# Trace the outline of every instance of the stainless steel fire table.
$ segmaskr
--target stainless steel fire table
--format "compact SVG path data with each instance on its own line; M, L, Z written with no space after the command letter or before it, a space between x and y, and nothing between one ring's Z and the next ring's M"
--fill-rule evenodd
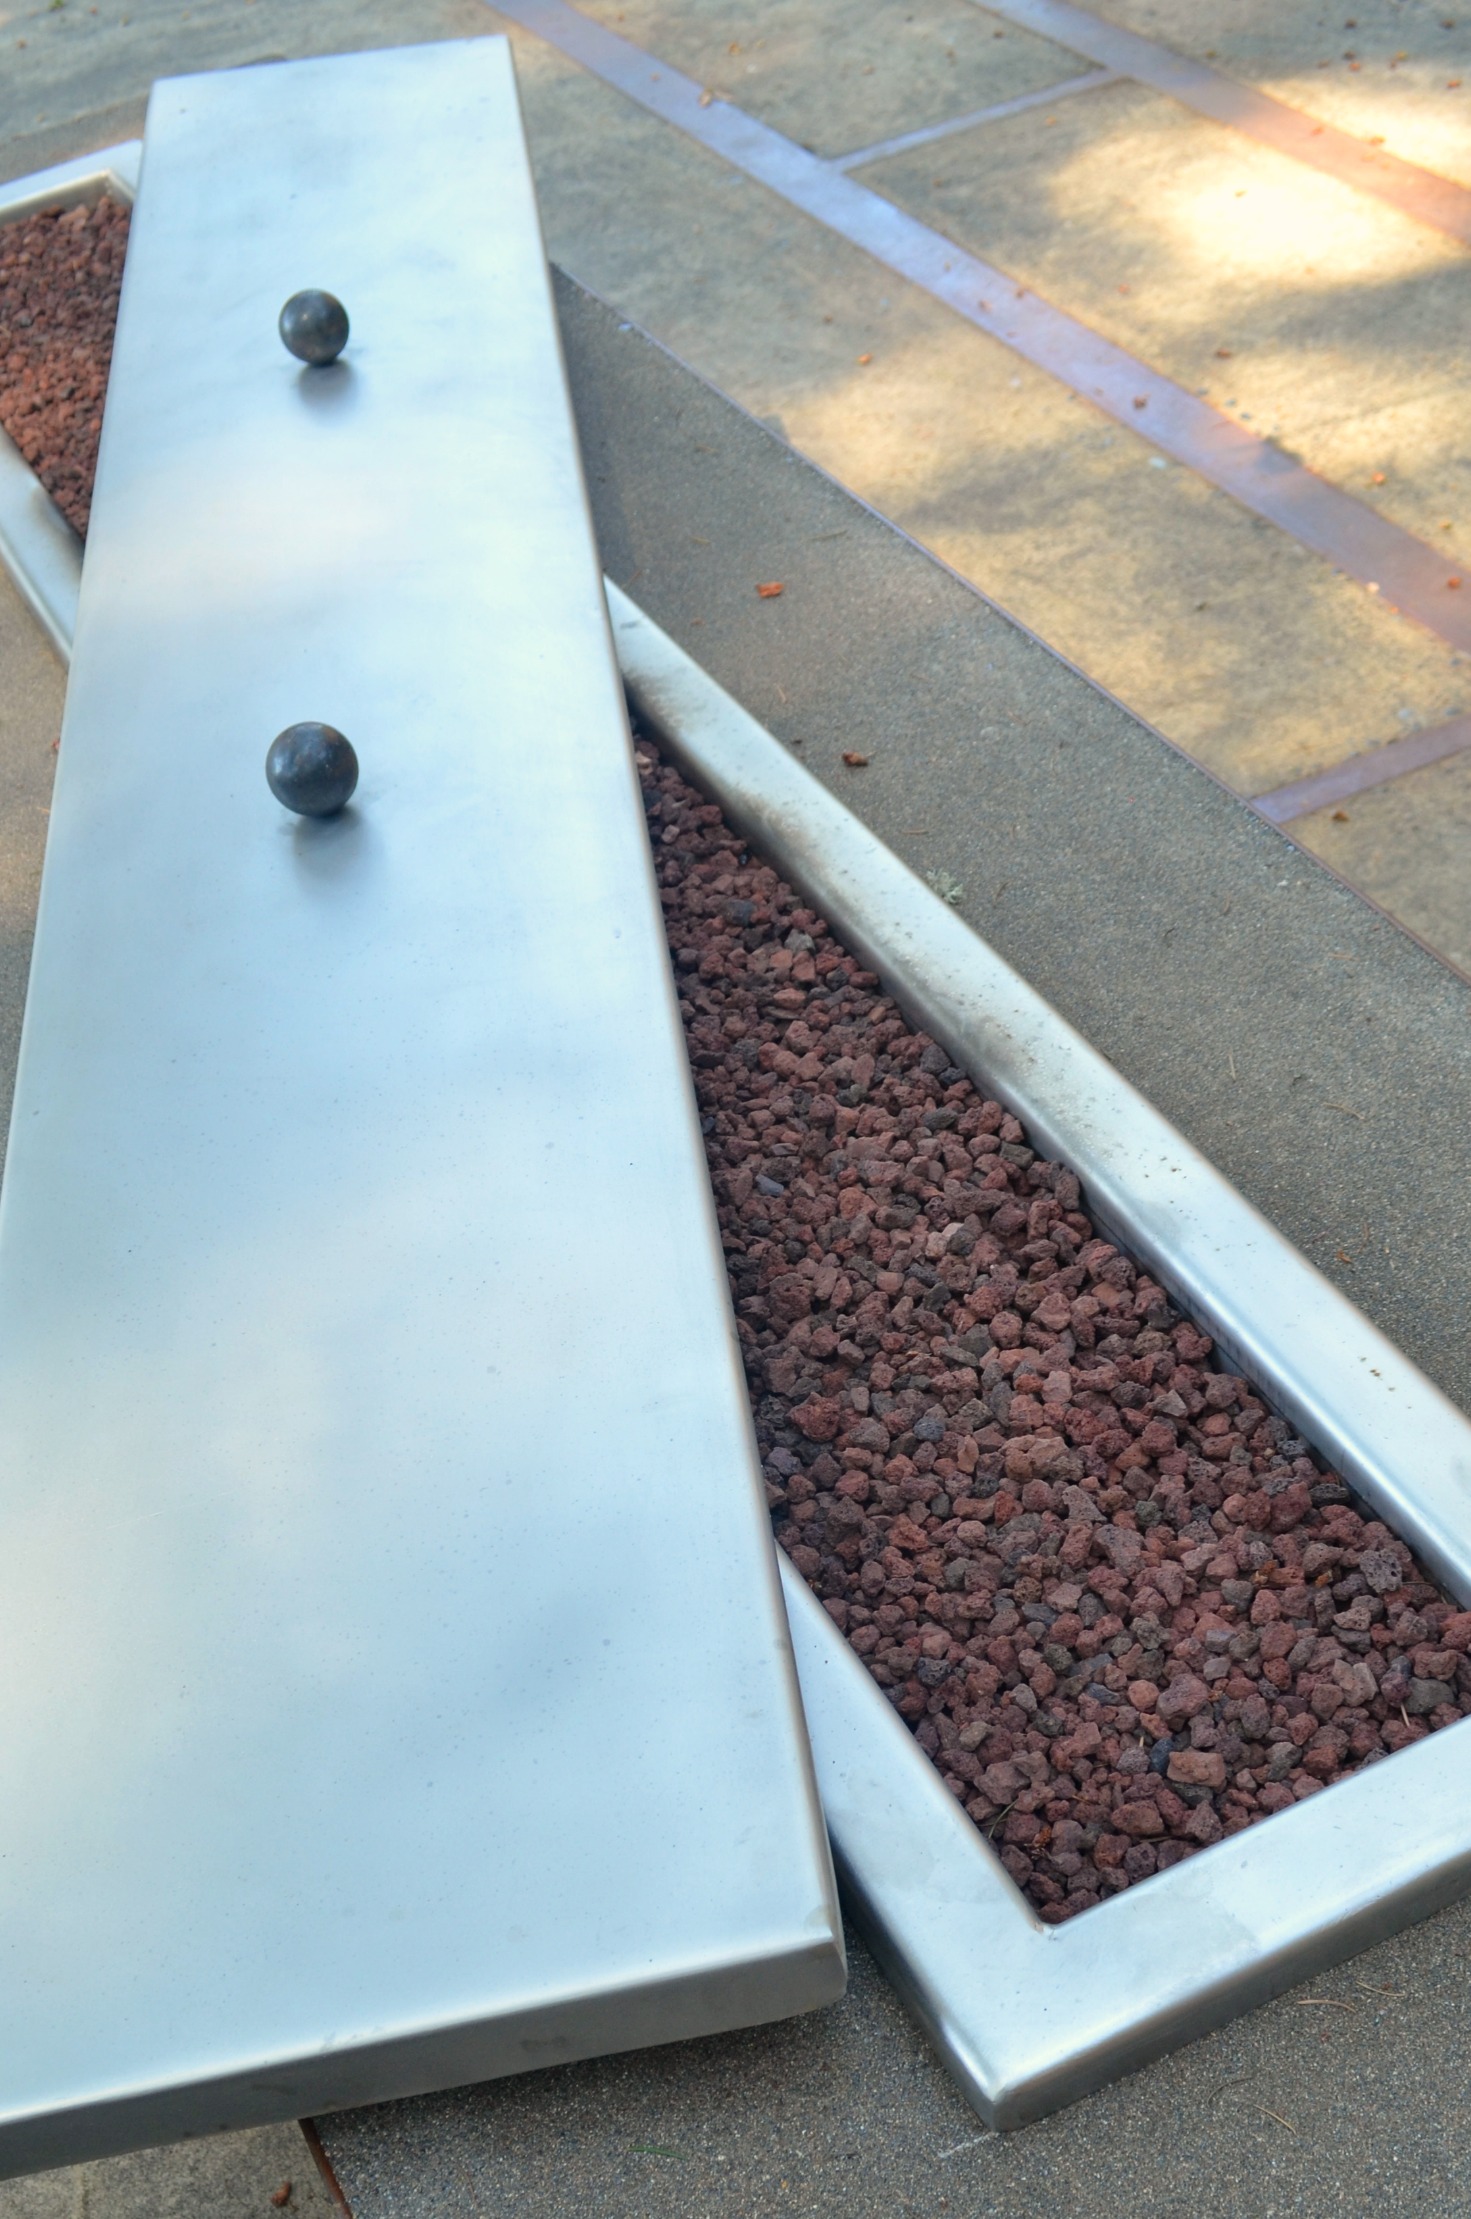
M0 2165L7 2172L776 2017L831 2000L844 1980L835 1904L564 383L506 43L490 39L173 80L153 93L89 540L0 1222ZM274 736L305 721L346 734L361 770L348 807L318 818L282 808L264 774ZM346 351L326 368L288 354L276 329L283 302L311 287L336 295L351 320Z

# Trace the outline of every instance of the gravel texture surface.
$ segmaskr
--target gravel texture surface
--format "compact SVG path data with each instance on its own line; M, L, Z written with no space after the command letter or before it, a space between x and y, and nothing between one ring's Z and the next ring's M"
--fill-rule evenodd
M40 214L0 227L0 423L75 530L86 532L129 223L128 211L105 197L93 206Z
M642 738L637 753L777 1537L1042 1916L1057 1922L1471 1711L1471 1623L1242 1380L1212 1367L1212 1344L1118 1248L1095 1236L1073 1174L1035 1156L1021 1127L900 1012L775 873L751 857L715 810Z

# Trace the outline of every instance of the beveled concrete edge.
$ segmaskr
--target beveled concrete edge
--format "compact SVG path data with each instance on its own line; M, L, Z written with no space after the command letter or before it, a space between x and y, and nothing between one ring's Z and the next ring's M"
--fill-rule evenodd
M845 1890L876 1953L981 2118L1003 2131L1038 2119L1457 1898L1471 1880L1471 1720L1360 1774L1056 1930L1037 1919L803 1582L783 1559L782 1575L824 1808ZM1471 1598L1471 1424L1066 1022L614 584L607 583L612 630L629 694L671 754L758 848L818 906L907 1009L1084 1178L1093 1210L1216 1335L1224 1349L1400 1528L1462 1599ZM11 569L44 559L41 521L0 546ZM58 646L68 653L81 550L73 540L70 609L62 596ZM1419 1474L1425 1441L1439 1457L1428 1482ZM17 456L38 502L52 506Z
M1455 1899L1471 1882L1471 1720L1224 1842L1058 1930L1037 1919L800 1578L782 1565L824 1809L845 1890L877 1957L919 2018L966 2096L986 2123L1007 2130L1037 2119ZM663 746L761 854L802 891L908 1011L1026 1123L1035 1142L1079 1172L1090 1208L1212 1331L1229 1354L1394 1523L1462 1599L1471 1598L1471 1424L1062 1018L614 584L608 598L619 659L633 704Z

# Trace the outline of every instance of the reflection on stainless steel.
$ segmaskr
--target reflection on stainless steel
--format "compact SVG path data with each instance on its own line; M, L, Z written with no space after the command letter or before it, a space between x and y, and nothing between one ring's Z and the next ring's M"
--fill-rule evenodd
M844 1979L831 1879L588 520L506 45L493 39L172 81L154 89L88 545L0 1221L0 2167L9 2172L762 2020L831 2000ZM363 755L358 806L322 823L283 817L262 792L263 741L306 705L329 707ZM360 317L346 402L309 406L274 326L301 268L334 273Z
M1451 1728L1056 1929L1039 1922L800 1579L782 1567L823 1803L840 1869L875 1948L983 2118L1005 2128L1036 2118L1452 1899L1471 1885L1471 1721ZM1027 1124L1034 1143L1081 1174L1089 1207L1217 1337L1230 1356L1386 1515L1464 1601L1471 1601L1471 1424L1069 1025L622 593L608 585L615 641L631 696L673 758L883 979L898 1001Z
M54 505L9 437L0 429L0 557L64 661L69 659L81 573L81 543L71 526Z

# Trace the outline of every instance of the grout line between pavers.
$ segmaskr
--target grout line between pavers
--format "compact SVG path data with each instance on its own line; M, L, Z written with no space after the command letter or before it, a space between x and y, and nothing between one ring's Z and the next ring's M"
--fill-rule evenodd
M1077 319L850 176L562 0L485 0L488 6L786 201L1066 385L1140 437L1328 561L1459 652L1471 652L1471 597L1458 592L1460 572L1439 552Z
M1031 93L1026 93L979 110L911 131L834 158L829 164L835 171L844 172L949 138L969 130L1119 82L1119 72L1102 67Z

